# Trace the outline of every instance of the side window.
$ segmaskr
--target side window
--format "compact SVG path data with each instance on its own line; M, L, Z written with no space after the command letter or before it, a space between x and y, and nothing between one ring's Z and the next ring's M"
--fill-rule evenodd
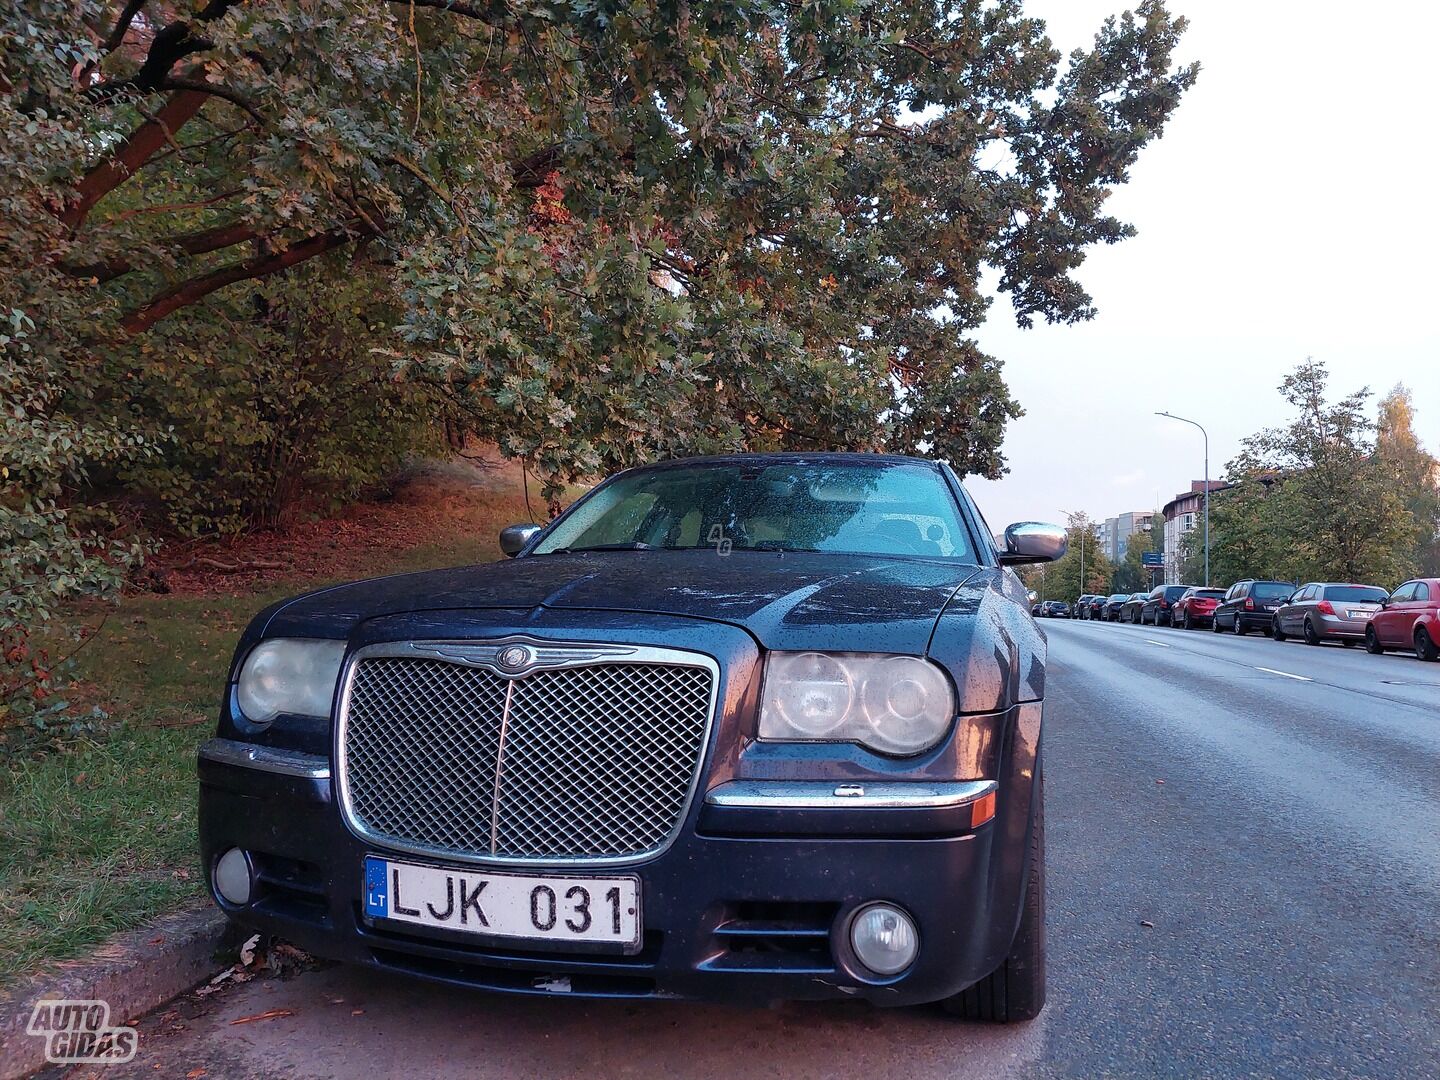
M1428 601L1430 597L1429 587L1428 583L1422 582L1416 583L1413 599L1417 601Z
M1310 585L1305 588L1297 599L1303 601L1315 600L1317 598L1319 586L1315 585Z
M1390 603L1397 603L1406 602L1412 599L1415 593L1417 582L1407 582L1398 587L1390 598Z

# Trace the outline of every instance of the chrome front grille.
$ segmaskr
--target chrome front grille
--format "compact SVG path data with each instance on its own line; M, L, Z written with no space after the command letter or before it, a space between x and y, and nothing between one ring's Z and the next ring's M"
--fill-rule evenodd
M718 673L712 660L697 654L629 646L530 647L531 666L517 674L500 669L495 647L454 643L413 643L361 649L349 667L341 704L337 773L342 805L352 828L361 836L398 849L468 859L524 861L624 860L657 852L674 836L693 795L714 702Z

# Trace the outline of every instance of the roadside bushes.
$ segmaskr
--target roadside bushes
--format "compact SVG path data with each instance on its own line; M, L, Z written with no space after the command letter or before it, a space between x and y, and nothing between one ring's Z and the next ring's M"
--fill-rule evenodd
M394 376L392 327L398 320L385 267L357 261L349 252L199 303L129 343L54 341L59 320L34 321L14 302L0 332L0 595L0 730L17 723L46 734L71 723L60 689L65 658L94 627L63 615L69 600L115 596L125 577L166 537L223 535L277 523L295 512L327 513L382 486L411 454L440 449L444 413L430 387ZM25 309L42 312L31 295Z
M337 257L258 284L252 292L206 303L164 323L140 340L112 374L111 387L125 389L131 422L159 443L158 453L134 462L110 478L160 527L185 535L232 534L251 527L273 525L299 509L327 513L384 483L411 453L440 445L433 397L423 385L395 379L391 361L375 350L385 347L396 312L387 305L388 287L381 271Z

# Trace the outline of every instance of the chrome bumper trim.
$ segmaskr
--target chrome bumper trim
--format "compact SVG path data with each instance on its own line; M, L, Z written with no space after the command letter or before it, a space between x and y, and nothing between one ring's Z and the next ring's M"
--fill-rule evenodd
M731 808L770 809L948 809L971 803L997 791L999 786L993 779L955 782L732 781L720 785L708 792L705 800L708 805Z
M199 748L199 759L221 764L249 768L282 775L319 780L329 779L331 775L330 760L325 756L263 746L222 738L211 738Z

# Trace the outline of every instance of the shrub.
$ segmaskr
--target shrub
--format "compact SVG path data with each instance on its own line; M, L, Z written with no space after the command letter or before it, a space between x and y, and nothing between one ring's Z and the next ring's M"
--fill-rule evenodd
M259 284L251 294L207 303L159 326L127 355L128 371L113 373L112 384L129 386L129 407L134 423L166 437L160 452L122 471L115 477L167 527L185 535L237 532L253 526L273 525L299 506L330 512L386 480L412 452L439 441L432 397L424 386L395 379L391 362L375 350L386 343L394 313L386 304L387 290L381 271L360 269L340 259Z

